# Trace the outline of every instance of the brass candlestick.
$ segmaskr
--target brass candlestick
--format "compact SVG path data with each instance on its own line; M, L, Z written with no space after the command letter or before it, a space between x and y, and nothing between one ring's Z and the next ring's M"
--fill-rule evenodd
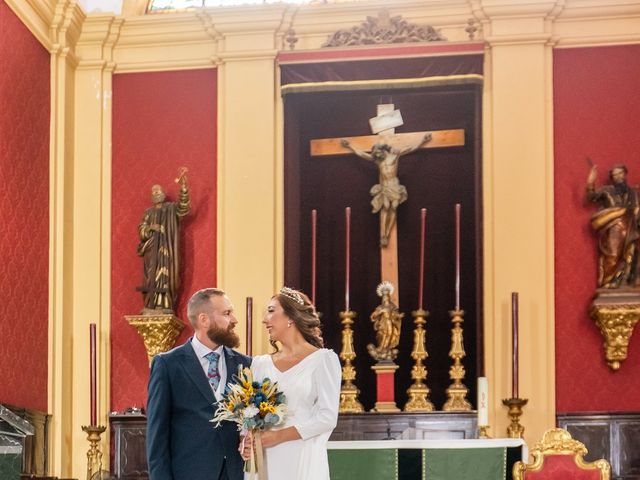
M523 408L527 403L529 399L517 398L502 399L502 404L508 407L508 414L511 420L510 424L507 428L507 433L509 438L523 438L523 434L525 429L520 423L520 418L523 412Z
M101 434L105 432L106 428L105 426L82 426L82 430L87 434L87 438L90 444L87 454L87 480L94 480L103 478L107 472L103 472L102 467L102 454L100 447Z
M404 408L404 411L421 412L430 412L434 410L434 406L428 398L430 390L424 382L427 377L427 369L422 363L428 356L425 344L426 331L423 327L426 323L426 318L429 313L421 308L416 311L412 312L415 326L414 333L414 347L411 356L416 362L411 371L411 378L415 381L407 391L409 399Z
M463 317L464 311L457 309L449 312L451 316L454 327L451 331L452 333L452 343L449 355L454 361L449 371L450 377L453 381L450 387L446 390L448 398L443 407L443 411L471 411L471 405L466 398L469 389L461 382L465 375L465 370L461 361L466 355L463 342L463 330L460 325L464 322Z
M343 327L342 336L342 349L339 356L343 360L342 375L343 383L341 388L339 410L340 413L360 413L364 412L364 408L358 399L359 390L353 382L356 377L356 371L351 362L357 357L353 347L353 331L351 327L353 320L357 315L355 311L347 310L339 313Z

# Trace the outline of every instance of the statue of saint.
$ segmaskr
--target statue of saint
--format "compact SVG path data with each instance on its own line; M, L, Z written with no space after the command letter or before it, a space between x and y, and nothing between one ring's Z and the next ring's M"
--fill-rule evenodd
M400 340L401 321L404 314L399 312L398 307L390 300L393 293L393 287L391 283L387 282L382 282L377 289L377 293L382 299L381 303L370 316L376 335L377 345L369 344L366 348L372 357L379 362L391 362L396 359L398 352L397 347Z
M166 195L161 185L153 185L151 189L151 197L153 206L145 210L143 218L138 228L140 240L137 249L137 254L143 258L143 285L137 289L143 293L144 305L143 314L160 312L173 314L180 282L179 275L179 224L180 218L188 214L190 209L190 201L186 175L187 169L183 167L179 170L179 175L176 181L180 186L179 201L175 202L166 201Z
M396 221L396 211L398 206L407 200L408 196L405 186L401 185L397 175L400 156L413 152L431 140L431 134L427 133L418 144L399 150L386 143L378 143L374 144L370 153L357 149L346 139L341 139L341 145L353 151L357 156L366 160L375 162L379 170L379 183L373 186L370 190L373 213L381 213L381 232L380 245L385 248L388 244L389 236Z
M601 208L591 216L591 226L598 235L599 239L599 269L598 286L602 288L639 287L640 283L638 251L640 235L640 208L637 189L627 185L627 175L628 171L626 165L615 165L609 172L610 184L596 189L595 184L597 177L597 167L593 165L587 179L587 199L592 202L599 203Z

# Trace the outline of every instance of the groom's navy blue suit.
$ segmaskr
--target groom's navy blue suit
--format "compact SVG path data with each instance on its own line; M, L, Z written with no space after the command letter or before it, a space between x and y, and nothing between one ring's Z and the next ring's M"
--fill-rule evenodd
M204 372L190 341L166 353L157 355L153 360L149 382L147 410L147 452L150 480L241 480L243 476L243 462L238 452L239 438L236 423L225 422L217 429L211 422L218 404ZM252 363L250 358L226 347L224 350L228 384L241 363L247 368Z

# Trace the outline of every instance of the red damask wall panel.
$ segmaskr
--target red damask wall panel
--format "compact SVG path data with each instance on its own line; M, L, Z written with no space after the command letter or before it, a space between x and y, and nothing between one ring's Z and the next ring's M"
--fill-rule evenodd
M143 306L141 294L135 290L142 282L142 260L136 253L138 238L137 228L145 209L151 206L150 187L157 183L164 186L169 200L176 200L178 191L174 179L180 166L188 166L191 198L191 214L182 221L181 245L182 263L182 285L177 311L178 316L186 323L186 300L197 289L216 284L216 69L188 71L115 75L113 81L112 229L111 410L121 410L129 406L143 406L146 402L146 390L149 371L147 358L140 336L124 319L124 315L139 313ZM192 333L188 325L177 343L181 343Z
M601 335L588 315L588 309L596 288L597 268L596 238L589 226L590 215L596 210L596 206L585 201L586 180L589 169L586 159L588 155L599 167L598 186L608 181L608 170L615 163L625 163L630 170L629 183L634 186L640 184L640 96L637 91L640 80L640 45L592 48L559 49L554 52L555 211L556 357L557 412L609 411L640 411L640 331L636 331L629 348L629 357L618 372L611 371L604 361Z
M47 412L48 297L49 211L49 143L50 91L49 54L4 2L0 0L0 176L2 183L0 190L0 337L0 402L39 410Z

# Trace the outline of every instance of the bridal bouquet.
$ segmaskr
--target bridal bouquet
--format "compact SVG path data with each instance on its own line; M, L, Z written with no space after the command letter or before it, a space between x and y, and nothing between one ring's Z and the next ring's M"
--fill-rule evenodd
M223 420L238 423L238 430L244 433L251 432L255 440L256 448L246 466L252 478L263 469L262 449L259 432L280 424L284 421L286 395L278 391L277 384L266 378L259 380L255 380L250 369L240 366L237 374L234 375L234 382L229 385L229 391L220 402L212 420L217 428Z

